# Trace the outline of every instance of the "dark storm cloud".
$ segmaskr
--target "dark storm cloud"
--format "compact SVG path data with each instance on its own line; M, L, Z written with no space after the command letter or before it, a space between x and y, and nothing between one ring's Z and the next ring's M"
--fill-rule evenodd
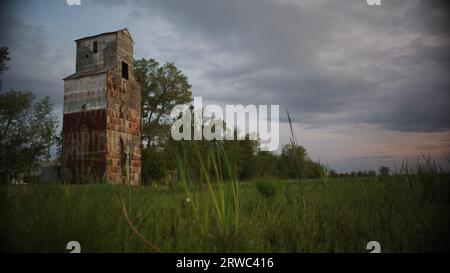
M277 104L293 113L296 121L319 127L344 122L369 123L393 130L408 131L438 131L450 128L449 98L450 86L448 79L450 38L447 25L449 17L448 1L383 1L383 7L369 7L362 1L156 1L129 1L131 7L137 7L138 14L162 18L171 24L188 45L190 36L202 37L197 43L208 45L208 50L191 50L189 56L195 56L197 69L202 70L201 79L208 84L198 92L209 100L231 103ZM183 48L178 55L174 52L178 62L183 62Z
M24 1L15 5L10 4L2 6L0 13L0 46L8 46L11 60L7 63L9 68L0 78L2 82L2 93L11 90L29 91L33 93L38 100L48 96L55 107L56 115L58 119L62 119L63 97L63 77L70 74L74 66L72 59L73 57L73 46L55 38L48 30L46 26L29 23L26 18L18 16L17 11L25 5Z
M201 95L206 100L220 103L247 104L280 104L282 110L289 109L295 120L309 127L320 127L350 123L368 123L392 130L426 132L450 129L449 32L449 1L383 0L381 7L369 7L364 0L337 1L333 0L283 1L200 0L178 1L156 0L99 1L83 0L82 6L107 13L109 18L98 18L102 20L126 17L136 42L136 51L146 55L136 57L155 57L152 52L157 52L160 58L175 62L193 81L194 95ZM38 75L19 78L11 75L11 81L19 81L30 86L39 86L41 92L53 93L63 88L59 77L53 80L47 68L56 55L68 52L57 50L49 43L40 45L38 49L28 49L26 45L38 40L34 35L44 35L45 31L36 31L21 21L2 26L2 31L14 33L13 38L23 44L13 50L28 52L22 58L23 71L40 71ZM68 57L59 56L68 61L63 76L69 74L73 66ZM154 30L156 22L163 22L164 28ZM31 68L25 69L26 58L30 58Z
M408 15L415 17L416 19L413 24L414 27L417 27L430 34L435 35L450 35L450 30L449 26L450 20L450 1L444 0L436 0L430 1L422 0L415 6L417 7L411 10Z
M22 19L6 13L1 15L0 26L0 32L2 35L0 39L0 46L8 46L11 60L8 63L9 68L1 77L2 83L2 91L8 91L11 89L32 91L39 99L45 96L49 96L58 109L61 107L63 99L62 91L63 87L61 74L65 71L70 71L71 67L64 66L70 61L70 55L68 51L61 48L52 47L53 40L44 27L28 24Z

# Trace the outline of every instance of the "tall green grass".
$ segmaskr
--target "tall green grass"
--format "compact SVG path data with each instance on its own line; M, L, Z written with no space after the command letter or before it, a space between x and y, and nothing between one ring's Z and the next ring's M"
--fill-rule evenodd
M105 185L70 185L66 187L53 185L36 185L0 187L0 252L66 252L66 244L70 241L80 241L82 252L155 252L131 230L123 214L120 201L123 194L129 219L142 236L163 252L366 252L365 245L372 240L380 241L383 252L441 252L450 250L450 222L449 177L441 174L439 182L434 181L435 190L431 191L419 176L410 175L408 183L402 176L391 176L388 181L381 181L375 178L364 179L328 179L326 188L313 180L304 180L303 195L308 206L304 211L301 197L302 193L296 182L275 181L281 185L280 191L271 198L266 198L259 193L253 182L239 184L239 209L238 238L233 240L225 234L233 234L234 220L230 221L229 232L225 232L218 219L219 215L211 201L211 193L206 185L195 187L190 184L189 189L193 199L187 202L185 189L180 185L171 189L167 187L132 187ZM232 194L231 186L228 182L223 185L228 194ZM199 227L206 222L207 232L202 232ZM200 212L193 212L196 206ZM211 185L216 192L217 186Z
M256 188L261 195L262 196L267 198L271 198L275 196L280 190L281 186L280 182L270 178L261 178L256 180L255 184Z
M288 111L287 110L287 114L290 131L291 135L290 138L290 143L293 148L296 149L294 163L296 174L297 180L299 184L300 188L302 203L303 209L306 209L306 203L304 195L303 174L301 170L302 170L300 154L300 147L297 141L297 140L293 127L292 121Z
M138 187L100 184L86 185L73 185L66 183L58 185L28 185L0 187L0 252L66 252L66 244L70 241L80 241L82 252L366 252L365 245L370 241L380 241L383 252L444 252L450 250L450 178L448 169L437 165L428 155L414 162L405 161L399 171L382 180L375 178L346 178L336 179L326 176L326 183L320 180L303 180L300 175L297 182L269 180L280 188L268 198L258 190L258 180L239 184L235 176L235 167L220 145L211 145L204 153L195 145L181 145L176 151L179 183L174 185L144 186ZM192 178L189 160L199 161L202 184ZM195 154L195 159L187 158L187 154Z
M330 169L326 163L326 165L319 160L317 165L319 177L319 179L325 187L329 176L329 171Z
M235 167L229 159L222 145L218 144L213 146L208 146L206 158L201 154L199 148L195 142L189 142L188 145L183 145L180 150L174 152L177 161L179 180L185 192L195 220L194 222L198 229L201 235L208 239L216 246L216 250L224 252L232 251L239 236L240 210L239 185L236 176ZM200 167L200 172L202 179L206 184L206 195L194 194L192 185L194 184L189 173L188 160L198 160ZM188 159L186 149L193 149L196 159ZM228 181L223 180L226 176Z

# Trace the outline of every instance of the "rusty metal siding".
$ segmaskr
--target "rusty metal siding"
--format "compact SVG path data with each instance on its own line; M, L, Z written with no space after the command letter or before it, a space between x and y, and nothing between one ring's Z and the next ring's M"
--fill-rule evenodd
M90 178L103 179L110 183L129 183L135 185L140 184L141 170L141 100L140 87L133 74L133 42L127 29L116 32L77 40L77 73L65 79L65 86L63 128L63 154L64 168L69 176L81 181L85 181ZM127 62L129 69L129 79L122 79L122 61ZM93 41L97 41L97 53L93 53ZM90 57L83 59L83 54L89 55ZM105 66L112 66L106 70Z
M132 184L139 184L141 173L141 129L140 94L140 88L136 80L132 77L128 80L121 79L121 73L117 70L108 73L107 86L107 156L107 180L117 183L124 182ZM122 162L122 157L121 153L125 153L126 162ZM120 150L121 146L121 141L124 145L124 151Z
M64 83L64 114L79 112L84 111L89 111L99 109L105 109L107 105L106 104L106 73L102 74L94 75L75 79L66 80Z
M63 145L64 149L63 156L65 168L69 171L69 175L79 181L86 181L92 179L102 179L105 177L106 165L105 161L106 155L106 109L98 109L96 110L64 114L63 121Z

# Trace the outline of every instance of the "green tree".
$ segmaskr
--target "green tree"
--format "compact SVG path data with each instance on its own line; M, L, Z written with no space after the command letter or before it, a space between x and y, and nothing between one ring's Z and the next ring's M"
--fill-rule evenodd
M141 85L142 105L142 113L143 123L142 136L144 144L147 146L154 142L163 142L167 140L169 129L168 125L171 121L169 117L172 110L176 105L188 103L192 101L191 85L189 84L188 79L173 63L168 63L161 65L154 59L143 59L135 61L134 67L136 77Z
M280 169L282 164L279 156L271 152L267 151L259 151L256 155L254 160L255 168L256 169L255 174L256 176L267 177L280 177Z
M167 156L170 137L170 125L173 121L169 118L172 110L176 105L190 103L192 99L191 85L189 84L188 79L173 63L168 63L161 65L155 59L142 59L134 62L135 75L141 86L142 105L142 174L144 183L154 180L158 180L164 177L167 169L170 168L170 160Z
M381 166L378 171L379 171L379 178L382 180L384 180L389 177L390 173L390 168L385 166Z
M32 171L36 164L38 159L43 158L49 159L50 154L50 148L54 143L55 132L57 121L52 113L53 107L48 97L45 98L41 101L35 102L34 97L30 92L12 91L0 94L0 176L3 183L7 183L21 174L25 175Z
M143 151L142 158L142 180L148 182L154 180L161 180L165 177L167 168L167 157L166 159L167 154L164 150L155 145L151 145L146 147Z
M291 144L287 144L283 146L281 156L281 161L283 162L281 172L286 178L297 178L297 171L300 171L301 178L304 178L304 174L307 154L305 148L299 145ZM297 169L300 168L300 170Z
M257 174L256 158L259 148L259 140L251 140L249 134L245 135L244 139L238 141L237 136L238 132L235 127L234 131L235 137L233 140L224 140L224 147L225 151L229 157L233 162L235 164L237 177L242 180L249 179L253 177Z

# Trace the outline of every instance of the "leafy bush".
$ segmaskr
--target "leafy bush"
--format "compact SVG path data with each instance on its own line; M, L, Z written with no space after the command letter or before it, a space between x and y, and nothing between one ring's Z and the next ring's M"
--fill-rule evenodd
M280 183L274 181L269 179L261 179L257 181L255 185L258 191L262 196L267 197L271 197L275 195L279 191L281 187Z

